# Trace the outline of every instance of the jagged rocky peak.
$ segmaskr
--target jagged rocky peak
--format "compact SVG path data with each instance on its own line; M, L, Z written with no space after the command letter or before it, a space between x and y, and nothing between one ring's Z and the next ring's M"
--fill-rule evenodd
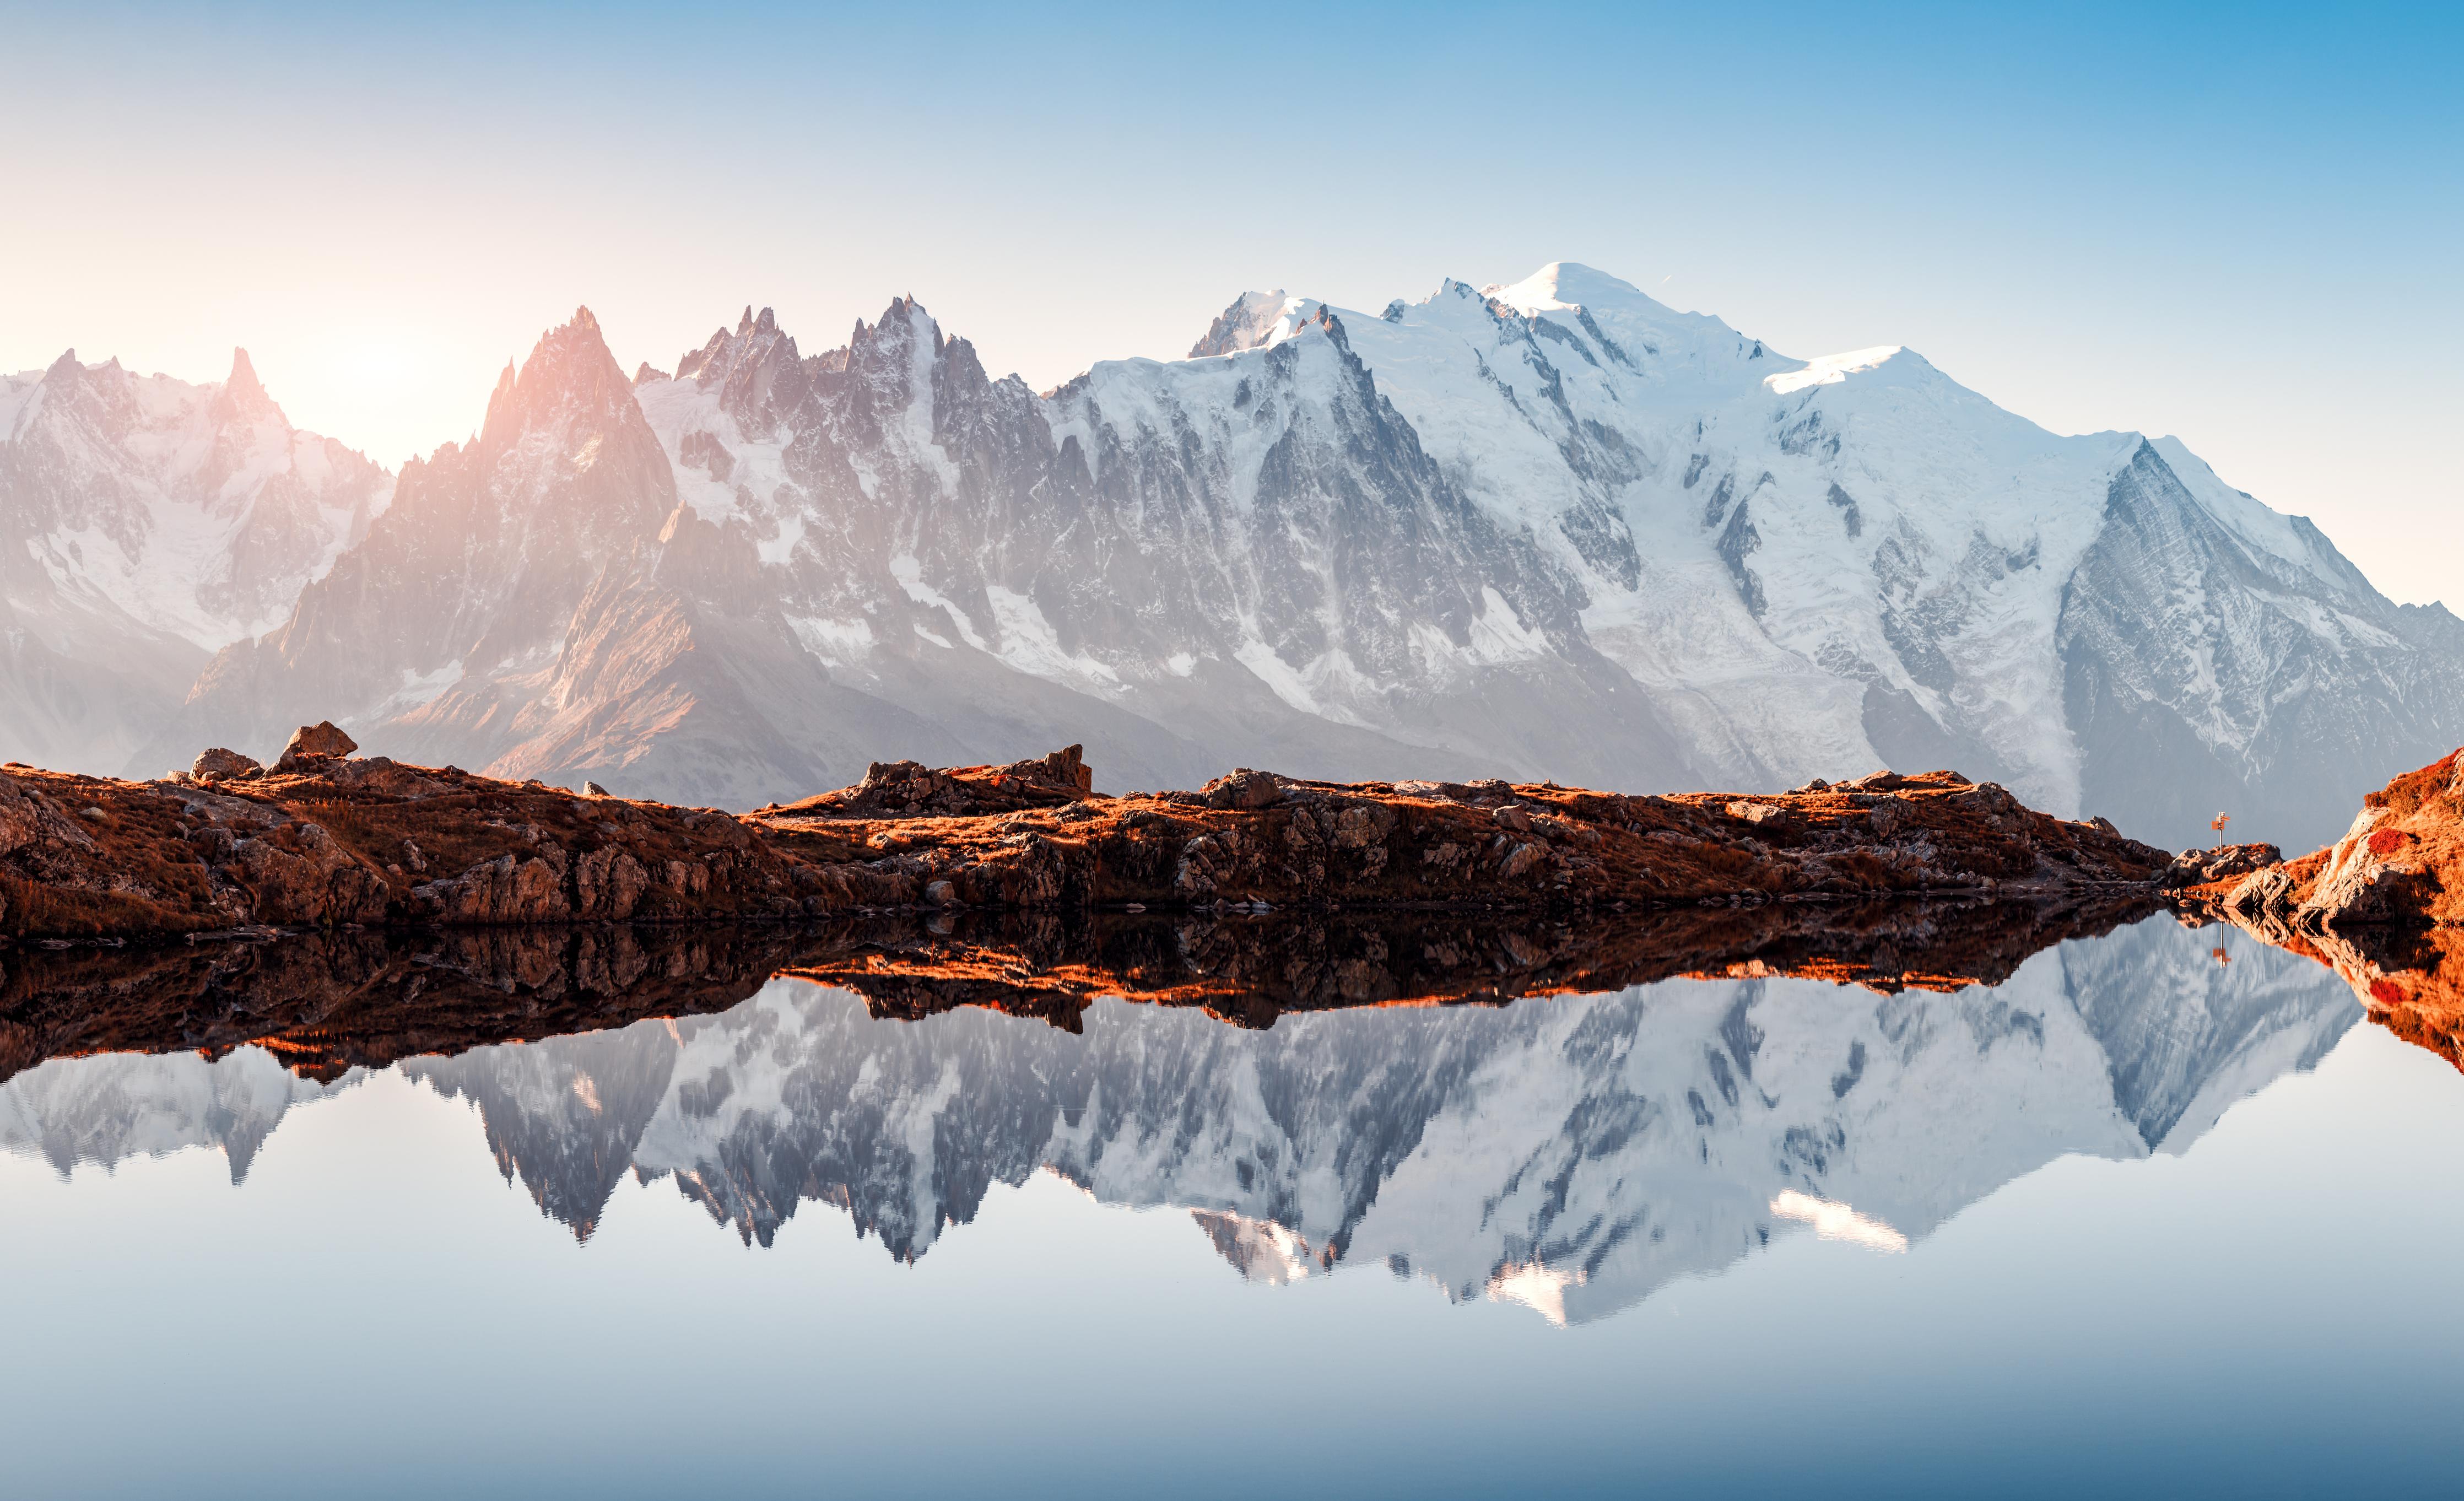
M748 303L733 332L723 325L715 330L702 347L680 356L675 379L695 379L705 386L727 379L733 370L754 361L781 351L788 362L796 359L794 341L781 334L772 308L762 307L758 316Z
M288 623L255 640L235 643L209 666L189 700L142 755L158 765L205 743L272 749L295 724L327 714L386 750L443 745L435 760L484 762L495 755L481 740L500 737L509 715L483 675L499 670L532 672L553 660L595 575L654 538L675 503L673 472L591 313L583 307L501 375L480 433L467 445L449 444L406 469L389 507L328 570L297 591ZM526 703L536 690L509 688Z
M262 416L281 420L282 414L261 384L245 348L235 348L231 371L216 396L215 416L224 422Z
M43 371L0 379L0 591L15 638L0 659L0 754L41 748L47 759L115 768L126 764L129 703L170 701L145 717L160 725L187 685L154 681L168 675L193 682L204 652L279 625L304 583L328 565L387 503L392 484L383 470L337 442L293 429L259 380L245 350L235 350L226 379L203 385L125 370L117 360L83 366L71 349ZM9 681L10 673L33 669L33 657L49 663L32 680ZM118 742L107 762L91 762L85 750Z
M781 330L772 308L763 307L757 316L748 304L733 333L721 326L702 347L679 358L676 379L716 392L718 408L733 415L744 436L765 438L776 434L780 423L806 399L812 372L800 355L796 341Z
M632 409L631 386L606 345L600 325L587 307L578 307L572 320L546 331L529 357L517 369L510 362L493 395L482 432L483 444L511 442L519 431L565 415L586 413L619 417Z

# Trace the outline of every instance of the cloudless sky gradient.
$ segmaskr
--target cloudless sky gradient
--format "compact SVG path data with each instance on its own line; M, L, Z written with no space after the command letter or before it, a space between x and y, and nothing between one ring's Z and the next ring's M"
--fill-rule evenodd
M1798 356L1902 342L2000 404L2058 430L2177 432L2231 483L2314 519L2392 596L2464 607L2464 484L2456 456L2464 300L2455 267L2464 194L2464 7L2076 6L23 6L0 0L0 88L12 124L0 173L0 369L40 367L64 350L196 380L220 379L239 344L294 420L394 464L474 429L498 368L586 302L623 361L666 366L749 303L771 306L810 353L909 292L1001 369L1048 387L1103 357L1179 355L1238 291L1279 286L1357 309L1425 297L1442 279L1514 281L1552 258L1584 260Z

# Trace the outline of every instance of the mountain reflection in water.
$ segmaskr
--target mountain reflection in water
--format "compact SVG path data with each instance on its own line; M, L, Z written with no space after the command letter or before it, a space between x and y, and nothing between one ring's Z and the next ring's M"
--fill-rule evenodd
M70 1167L203 1145L226 1152L234 1183L285 1117L385 1067L476 1107L500 1170L581 1239L590 1236L622 1179L670 1180L716 1222L763 1246L808 1202L827 1203L911 1262L975 1217L990 1187L1050 1170L1110 1204L1180 1207L1243 1276L1277 1283L1374 1263L1468 1297L1520 1300L1559 1323L1595 1319L1796 1232L1899 1250L1999 1185L2068 1153L2121 1159L2180 1151L2251 1091L2317 1061L2363 1013L2332 972L2233 933L2192 932L2165 917L2025 953L2010 913L1899 910L1813 932L1792 917L1771 932L1716 915L1758 947L1716 979L1671 979L1510 1004L1346 1006L1341 986L1390 1003L1431 964L1455 976L1434 999L1573 989L1583 977L1705 958L1670 938L1402 923L1326 927L1135 922L1071 933L882 931L444 936L405 949L363 936L145 956L30 956L13 967L2 1040L22 1053L117 1045L189 1050L47 1058L0 1085L0 1144ZM1190 1006L1089 1000L1143 983ZM594 1015L627 1024L516 1044L483 1040L556 1032ZM1815 975L1859 974L1874 989L1780 973L1773 955ZM773 971L851 980L866 996ZM2112 914L2064 919L2094 933Z

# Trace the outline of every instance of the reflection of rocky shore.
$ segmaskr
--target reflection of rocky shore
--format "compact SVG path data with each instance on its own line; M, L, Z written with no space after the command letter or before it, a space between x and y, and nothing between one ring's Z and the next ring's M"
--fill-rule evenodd
M407 939L367 933L306 935L259 942L213 942L147 949L18 951L0 957L0 1075L14 1073L49 1057L104 1051L218 1053L248 1043L265 1047L304 1076L330 1080L353 1066L381 1066L406 1056L589 1030L649 1016L723 1009L752 994L793 952L781 929L570 927L456 930Z
M1544 930L1295 928L1278 950L1265 926L1162 923L1066 934L806 934L792 958L813 972L901 955L927 1005L781 980L718 1013L701 1004L759 969L759 949L641 949L649 966L710 973L628 1014L674 1018L404 1063L405 1073L476 1106L499 1168L578 1235L590 1234L625 1175L666 1181L748 1240L766 1244L808 1201L828 1203L908 1260L977 1215L991 1186L1052 1170L1111 1203L1179 1207L1244 1276L1281 1281L1370 1263L1439 1283L1454 1297L1509 1297L1572 1322L1626 1308L1673 1277L1725 1267L1778 1236L1811 1231L1887 1250L1919 1238L1999 1184L2068 1152L2124 1158L2181 1149L2249 1091L2320 1057L2357 1015L2331 976L2234 934L2217 941L2163 918L2027 955L2003 944L2014 914L1931 908L1930 928L1870 913L1856 935L1738 929L1752 944L1705 962L1664 929L1653 962L1726 974L1508 1004L1356 1007L1290 978L1324 971L1367 978L1366 1002L1435 996L1430 959L1393 960L1419 945L1458 944L1451 999L1556 988L1647 950L1649 927L1581 941ZM528 980L513 979L506 954L411 952L388 962L431 977L425 995L469 1010L449 1022L400 1003L408 979L385 978L363 993L392 1000L274 1040L319 1067L399 1054L409 1041L478 1037L477 1018L541 1017L579 995L580 938L561 959L523 951ZM185 1085L143 1100L159 1057L56 1058L0 1087L9 1142L82 1142L106 1161L120 1140L99 1121L150 1111L152 1151L203 1094ZM1222 963L1293 983L1271 1027L1224 1026L1195 1006L1094 1003L1046 981L1103 968L1174 1001ZM188 1120L187 1139L242 1149L225 1122L262 1132L230 1113ZM1947 989L1957 955L2002 983ZM1844 965L1883 982L1873 991L1822 982ZM266 1054L240 1052L200 1069L262 1069ZM1887 978L1872 973L1887 940L1905 961ZM1071 1026L1026 1025L1001 1010L1034 1010ZM1486 992L1462 977L1474 961L1496 980ZM353 1017L399 1029L355 1034Z
M2145 894L2071 903L1947 901L1688 909L1576 924L1531 917L1400 914L1352 918L1021 913L881 918L813 926L578 926L447 930L424 935L340 934L127 949L19 950L0 958L0 1071L14 1072L50 1056L102 1051L219 1051L255 1042L307 1076L331 1079L351 1067L622 1026L644 1017L723 1011L781 971L859 991L878 1015L913 1018L979 1004L1071 1026L1093 997L1116 994L1265 1026L1284 1011L1398 1003L1497 1002L1523 995L1611 990L1680 974L1794 975L1891 988L1996 982L2033 953L2064 938L2101 932L2153 908Z
M1604 992L1679 976L1761 978L1786 975L1892 990L1999 983L2031 955L2065 938L2100 934L2157 910L2147 893L2126 893L2065 902L1947 900L1854 905L1683 909L1609 921L1404 913L1297 920L1203 915L1154 919L1097 915L1068 923L1036 914L974 927L916 928L901 938L873 934L863 945L808 945L790 972L862 994L876 1015L918 1018L963 1005L985 1005L1076 1029L1079 1013L1099 995L1201 1008L1225 1021L1265 1027L1286 1013L1366 1005L1495 1003L1525 996Z

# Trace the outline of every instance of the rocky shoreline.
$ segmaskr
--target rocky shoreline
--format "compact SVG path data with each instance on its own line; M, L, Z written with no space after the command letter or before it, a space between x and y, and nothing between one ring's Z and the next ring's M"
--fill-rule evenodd
M2100 821L2069 823L2028 809L2003 788L1944 772L1813 784L1786 794L1636 796L1506 782L1327 784L1242 769L1193 791L1098 795L1077 747L1010 765L932 769L908 762L875 764L858 786L740 816L361 757L340 730L306 727L270 768L228 751L208 751L191 771L143 783L11 766L0 771L0 936L21 942L119 941L275 930L839 918L899 911L1034 910L1584 913L1918 896L2028 900L2157 884L2177 862Z
M2226 921L2336 969L2381 1025L2464 1066L2464 752L2394 781L2334 847L2290 861L2261 844L2166 854L2097 822L2060 822L1952 773L1874 777L1770 796L1622 796L1541 784L1325 784L1241 770L1194 791L1099 796L1076 747L1003 767L879 764L855 787L738 816L358 757L341 732L315 726L270 767L218 751L181 776L140 784L8 766L0 775L1 1075L66 1052L270 1047L308 1072L729 1006L781 974L855 991L884 1018L982 1005L1072 1028L1099 995L1187 1007L1254 1027L1290 1012L1365 1005L1488 1004L1691 977L1799 976L1891 991L1998 982L2033 952L2168 911L2191 926Z
M2464 749L2368 793L2351 828L2335 844L2294 860L2270 859L2246 872L2215 875L2187 886L2176 900L2193 919L2226 921L2279 947L2313 958L2343 977L2373 1020L2464 1069Z

